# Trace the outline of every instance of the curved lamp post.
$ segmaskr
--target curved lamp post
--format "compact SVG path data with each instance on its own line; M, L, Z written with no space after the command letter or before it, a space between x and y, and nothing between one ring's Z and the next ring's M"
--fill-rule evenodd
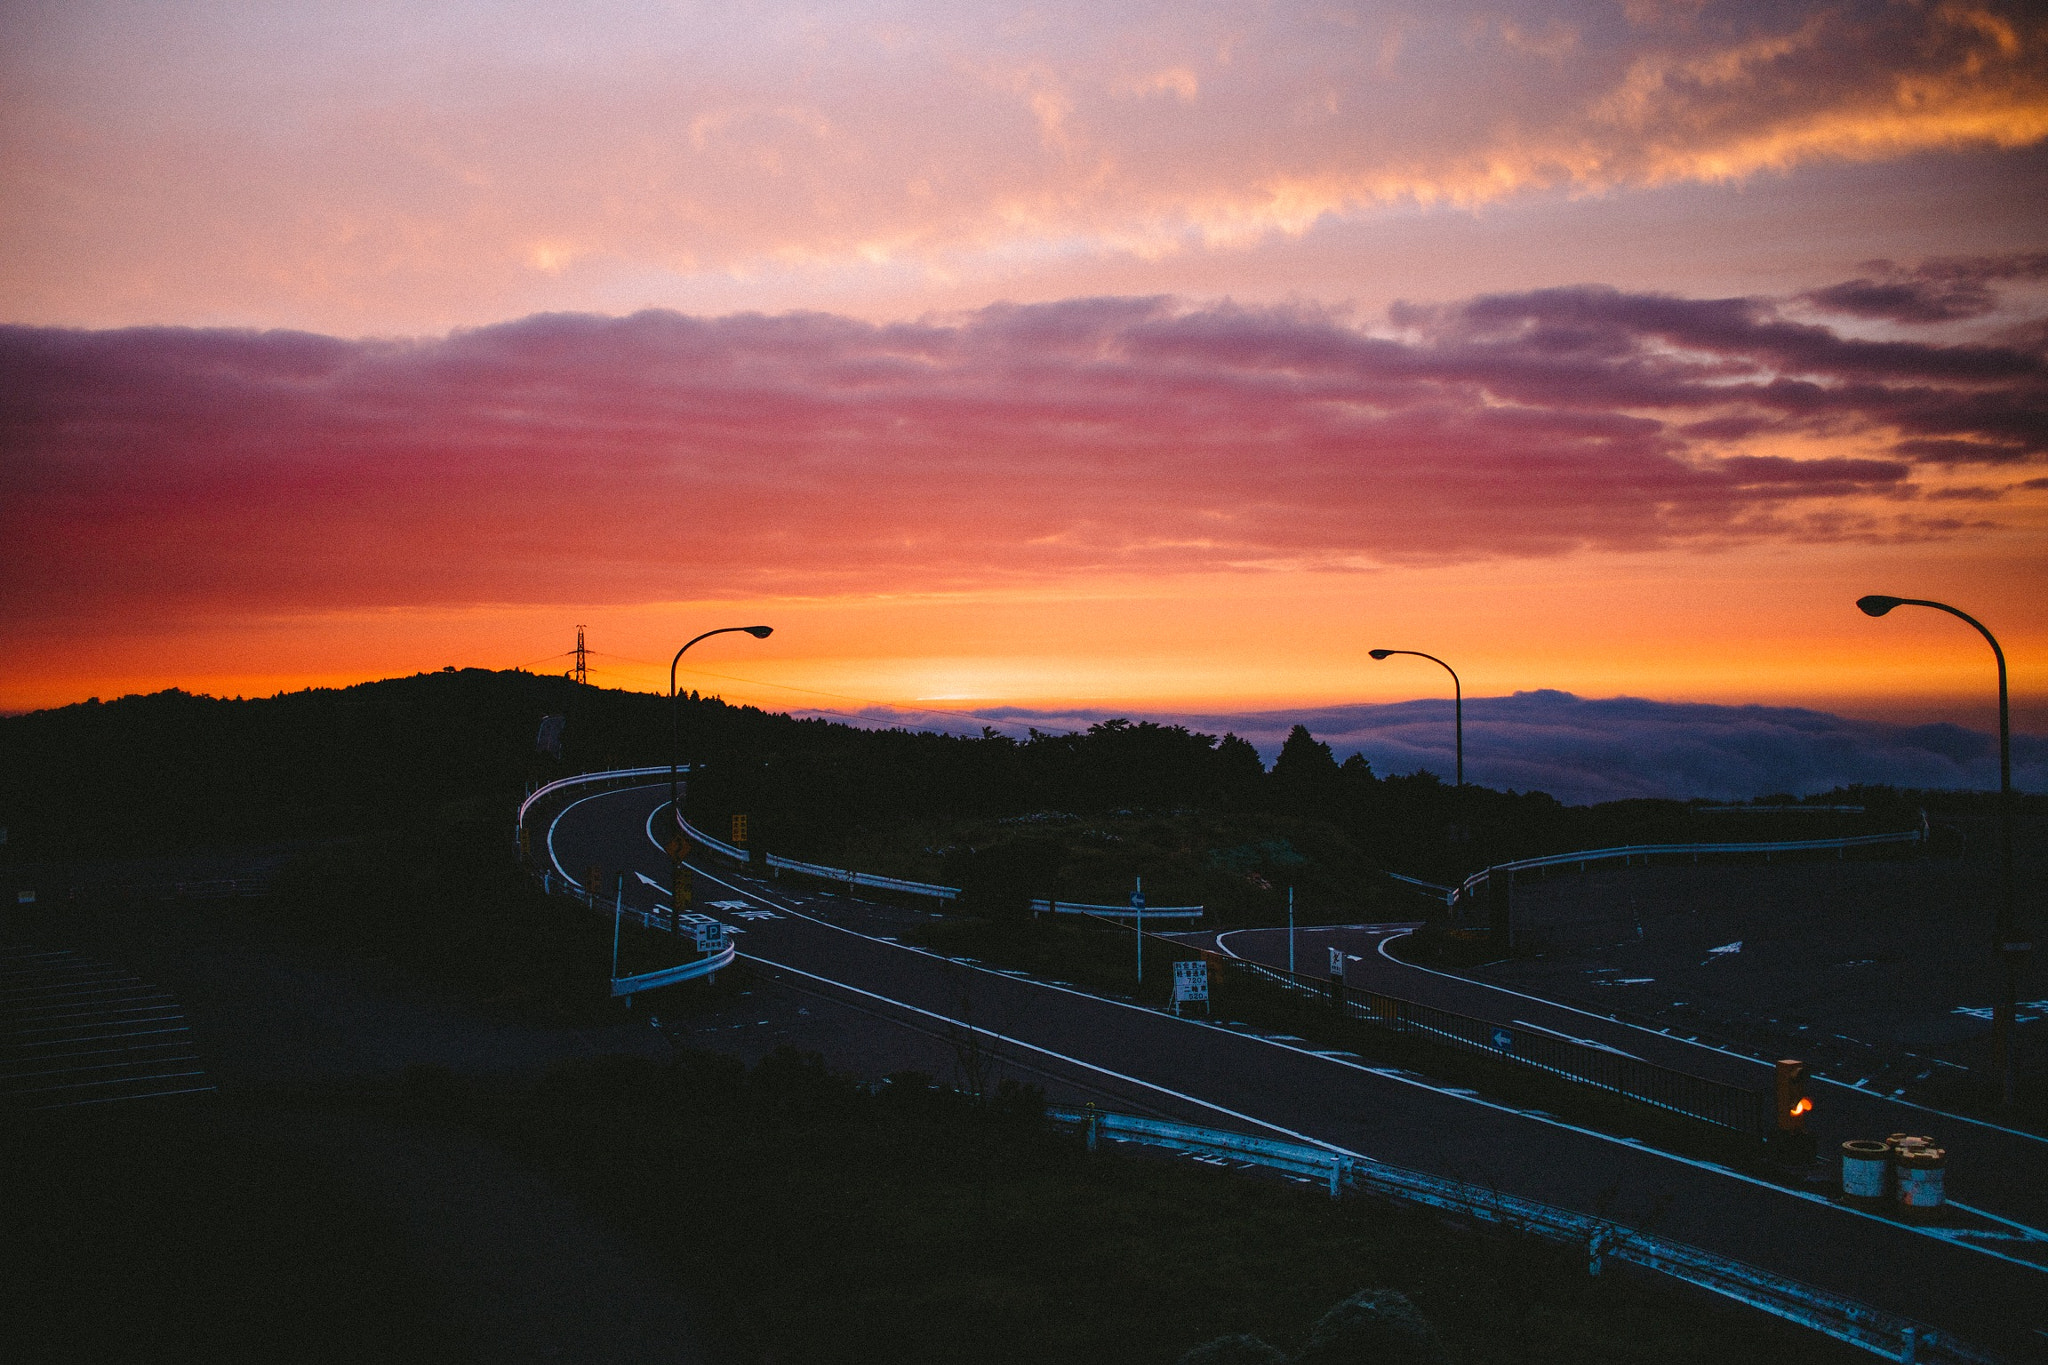
M2014 1101L2014 1075L2010 1033L2015 1021L2020 956L2031 950L2031 944L2017 940L2013 851L2013 798L2010 767L2009 703L2006 665L2000 645L1991 632L1973 617L1950 605L1930 600L1871 594L1857 600L1856 606L1870 617L1881 617L1902 604L1920 606L1947 612L1975 628L1990 645L1997 667L1999 711L2000 773L2000 817L2002 886L1995 927L1996 952L2003 966L2002 996L1994 1007L1994 1051L2001 1078L2002 1103L2009 1107Z
M688 649L702 640L721 633L745 632L757 638L765 638L772 634L772 626L757 626L719 628L699 635L686 642L676 653L671 663L669 696L671 703L672 731L670 775L670 804L676 827L677 847L671 863L671 931L679 936L682 899L680 893L682 859L680 845L683 821L680 808L678 771L679 741L679 707L677 703L676 670L681 658Z
M1454 706L1456 749L1456 770L1455 785L1459 788L1463 787L1462 766L1462 695L1461 684L1455 671L1448 664L1432 655L1412 650L1372 649L1368 655L1375 660L1383 660L1393 655L1410 655L1427 659L1438 664L1451 674L1454 685Z

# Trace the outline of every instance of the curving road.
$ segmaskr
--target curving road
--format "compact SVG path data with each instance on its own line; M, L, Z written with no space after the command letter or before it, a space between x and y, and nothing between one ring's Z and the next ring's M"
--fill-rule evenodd
M1660 1152L1340 1054L1321 1054L1298 1042L1153 1010L927 952L864 929L857 904L700 862L692 865L695 909L711 909L738 932L741 956L928 1035L935 1029L987 1054L1113 1094L1143 1096L1150 1107L1207 1124L1289 1136L1409 1168L1468 1181L1661 1234L1909 1316L2022 1360L2048 1359L2048 1268L2027 1261L2029 1229L1965 1241L1933 1235L1717 1166ZM558 872L597 866L646 877L627 897L638 909L655 906L667 862L651 833L666 804L666 783L593 794L567 803L549 826L546 846ZM1342 930L1333 942L1376 949L1385 927ZM1229 940L1240 953L1254 944Z
M1321 974L1332 947L1344 953L1349 984L1496 1023L1514 1024L1632 1056L1679 1071L1749 1088L1771 1084L1773 1059L1755 1057L1477 980L1401 961L1388 948L1418 926L1411 923L1303 927L1296 930L1295 959L1303 973ZM2048 1230L2048 1139L1987 1121L1948 1113L1817 1077L1811 1091L1816 1107L1807 1124L1825 1153L1846 1139L1909 1132L1933 1135L1949 1149L1948 1197L1968 1211ZM1289 958L1285 927L1175 933L1168 937L1282 968ZM2035 1259L2048 1259L2048 1241L2043 1242Z

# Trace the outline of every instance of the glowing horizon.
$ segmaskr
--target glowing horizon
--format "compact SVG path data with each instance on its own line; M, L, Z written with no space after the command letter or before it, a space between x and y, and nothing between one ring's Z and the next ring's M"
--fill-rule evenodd
M374 6L59 6L17 15L0 60L3 269L0 273L0 711L171 687L242 696L459 666L537 663L584 621L616 682L652 688L669 647L711 621L770 619L778 634L688 661L749 703L1233 712L1435 695L1439 679L1364 655L1379 644L1454 658L1472 696L1544 689L1989 724L1988 652L1960 623L1912 612L1870 622L1851 605L1868 591L1950 600L2000 634L2022 729L2048 719L2048 27L2023 3L1535 4L1499 9L1201 4L1169 14L1096 4L994 16L913 2L680 10L616 0L575 15L507 4L398 18Z

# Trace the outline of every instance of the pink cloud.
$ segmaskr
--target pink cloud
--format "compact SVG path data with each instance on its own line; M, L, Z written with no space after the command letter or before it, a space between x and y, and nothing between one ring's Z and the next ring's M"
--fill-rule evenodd
M1866 499L1912 492L1914 469L1972 463L2037 468L2048 448L2048 380L2038 348L1861 341L1781 318L1768 300L1692 300L1584 288L1482 298L1455 307L1397 310L1383 335L1309 309L1188 308L1166 299L1085 299L883 327L832 316L545 315L425 341L346 341L295 333L0 328L0 524L7 537L4 597L17 618L295 611L482 602L640 602L755 591L895 590L1045 581L1106 570L1333 568L1776 536L1926 537L1985 526L1914 519ZM1759 444L1792 437L1837 443L1809 459Z
M612 6L391 14L342 3L292 10L230 2L206 7L47 6L14 17L0 71L10 96L0 172L11 188L0 240L10 259L0 312L17 319L344 318L369 330L403 319L500 317L552 298L611 308L779 269L990 269L1052 253L1122 259L1280 241L1397 206L1494 204L1557 191L1586 195L1678 184L1723 184L1820 164L2038 147L2048 135L2048 38L2024 0L1580 6L1571 23L1505 23L1494 6L1449 2L1400 14L1223 0L1169 7L1059 3L1013 14L931 3L708 13ZM1968 285L1873 277L1816 302L1866 317L1971 316L1979 301Z

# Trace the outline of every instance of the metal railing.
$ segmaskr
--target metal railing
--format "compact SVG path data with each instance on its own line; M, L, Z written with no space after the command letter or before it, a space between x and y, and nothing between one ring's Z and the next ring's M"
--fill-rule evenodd
M941 900L955 900L961 892L956 888L826 866L770 854L764 860L771 869L786 870L854 886L913 894ZM516 826L523 829L529 809L544 797L574 785L664 775L671 771L667 765L654 766L600 771L561 778L537 788L525 798L518 810ZM679 816L678 825L689 839L722 856L740 862L751 862L749 850L707 834ZM677 771L687 773L690 765L681 765Z
M516 819L516 825L523 827L529 809L542 798L555 792L574 785L611 780L668 774L671 770L666 764L660 766L607 770L575 775L555 780L538 787L521 802ZM689 772L689 765L682 765L677 772Z
M1079 914L1102 919L1129 920L1135 917L1142 920L1161 919L1200 919L1206 911L1204 906L1168 906L1135 908L1129 905L1108 905L1081 903L1044 899L1034 899L1029 903L1033 914Z
M629 996L643 991L704 977L731 965L736 959L736 948L729 945L721 952L699 960L632 976L612 978L611 993L614 997Z
M1344 1017L1461 1050L1510 1062L1745 1135L1767 1135L1776 1115L1767 1091L1738 1086L1666 1067L1614 1050L1513 1024L1480 1019L1379 992L1349 988L1338 978L1319 978L1241 959L1208 954L1209 960L1338 1007Z
M632 995L646 990L709 976L735 962L737 949L726 940L726 926L705 916L686 912L678 917L667 912L665 906L642 909L626 905L621 893L615 897L612 907L614 915L655 931L679 933L703 925L716 925L718 931L716 948L703 958L628 976L611 978L611 994L615 997ZM538 877L544 894L564 894L599 912L604 908L603 897L563 874L558 877L553 870L543 870ZM698 933L700 952L706 939Z
M899 892L944 900L955 900L961 892L956 888L817 864L769 853L763 860L772 870L794 872L846 885ZM689 838L728 858L743 862L751 862L749 850L706 835L683 819L679 821L684 832Z
M1838 850L1902 843L1923 843L1929 836L1924 822L1920 829L1894 833L1802 840L1675 844L1633 845L1549 855L1498 864L1474 873L1445 895L1446 905L1454 907L1470 897L1489 882L1491 875L1575 864L1581 871L1589 863L1619 860L1628 863L1639 857L1647 862L1652 856L1732 854L1773 854L1805 851ZM1396 874L1387 874L1415 886L1439 891L1431 884Z
M1094 1109L1048 1108L1052 1120L1083 1129L1092 1148L1103 1137L1238 1162L1325 1184L1334 1199L1348 1189L1368 1196L1421 1206L1586 1251L1589 1274L1597 1275L1606 1261L1630 1265L1705 1289L1887 1359L1931 1365L1997 1365L1997 1359L1949 1334L1852 1298L1625 1225L1471 1184L1391 1165L1330 1145L1286 1141Z

